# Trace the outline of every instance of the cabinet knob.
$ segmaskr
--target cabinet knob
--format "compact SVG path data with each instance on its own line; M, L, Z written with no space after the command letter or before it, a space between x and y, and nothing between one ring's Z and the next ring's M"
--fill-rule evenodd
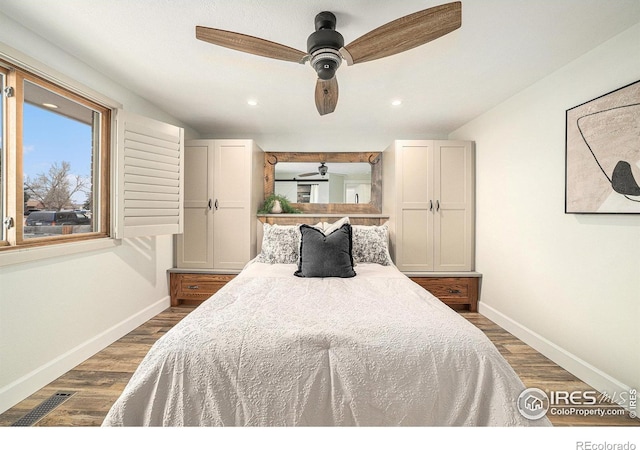
M448 292L454 294L458 294L462 292L458 289L448 289Z
M197 290L199 289L199 285L189 285L188 284L187 289L193 290Z

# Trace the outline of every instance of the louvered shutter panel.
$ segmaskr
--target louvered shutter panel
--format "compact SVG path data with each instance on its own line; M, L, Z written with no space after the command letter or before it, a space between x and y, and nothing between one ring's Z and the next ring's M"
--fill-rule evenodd
M180 234L183 230L183 182L184 160L184 132L182 128L119 110L117 116L117 158L116 181L117 185L116 206L115 238L123 238L168 234Z

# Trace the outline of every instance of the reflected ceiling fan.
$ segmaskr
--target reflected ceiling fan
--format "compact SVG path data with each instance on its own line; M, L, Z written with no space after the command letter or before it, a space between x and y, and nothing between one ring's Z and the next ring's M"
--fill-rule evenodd
M316 172L311 172L300 174L299 173L298 177L305 177L314 176L319 174L323 177L328 173L328 168L323 161L321 164Z
M304 64L309 61L311 66L316 70L318 77L315 90L315 100L317 109L321 116L334 111L338 100L338 84L335 74L343 59L350 65L370 61L403 52L436 39L453 31L461 26L461 2L457 1L433 7L402 17L377 28L345 46L343 36L336 29L336 16L329 11L320 12L315 18L315 31L307 38L307 52L259 38L234 32L200 26L196 26L196 38L209 43L248 53L265 57Z

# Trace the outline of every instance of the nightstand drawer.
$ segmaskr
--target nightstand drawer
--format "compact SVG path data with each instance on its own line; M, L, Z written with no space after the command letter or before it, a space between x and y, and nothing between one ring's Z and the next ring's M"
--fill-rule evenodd
M182 273L170 273L171 297L171 305L175 306L181 303L198 303L204 301L219 290L228 282L235 277L235 275L219 274L204 274Z
M229 281L229 276L213 275L197 275L185 274L180 277L180 291L185 294L193 293L212 294L216 292Z
M411 277L411 280L415 282L431 293L446 304L453 307L464 306L466 305L470 311L477 311L478 291L478 277Z
M422 278L418 283L426 289L430 291L433 295L439 298L468 298L468 285L467 281L463 279L443 278L429 279L431 278Z

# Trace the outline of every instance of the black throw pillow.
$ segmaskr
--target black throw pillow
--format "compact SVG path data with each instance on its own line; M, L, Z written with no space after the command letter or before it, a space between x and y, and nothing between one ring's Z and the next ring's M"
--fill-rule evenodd
M352 230L349 224L344 225L327 236L319 229L306 225L300 225L301 238L300 253L298 269L294 274L299 277L338 277L345 278L354 277L356 274L353 268L352 245Z

